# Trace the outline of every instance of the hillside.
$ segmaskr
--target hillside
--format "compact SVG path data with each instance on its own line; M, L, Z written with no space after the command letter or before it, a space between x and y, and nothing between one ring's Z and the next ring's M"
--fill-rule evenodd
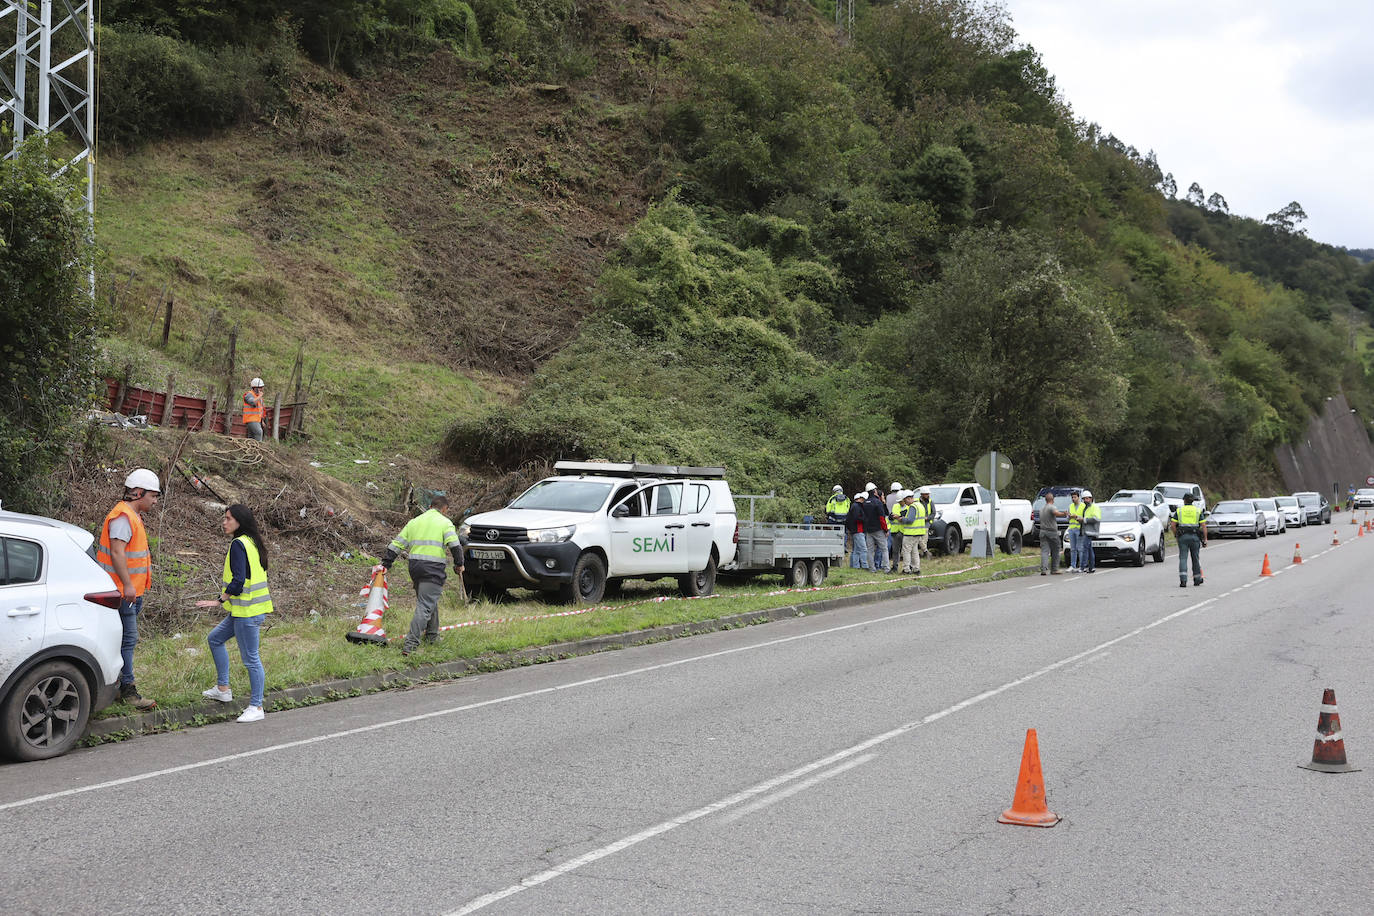
M329 29L309 16L229 47L194 5L125 0L107 22L109 55L156 52L199 67L209 87L217 65L273 84L229 115L138 120L112 100L98 187L99 286L115 317L102 368L158 388L175 375L178 391L214 391L261 374L270 395L284 387L300 349L309 383L306 437L274 447L275 460L223 465L311 569L311 588L355 587L352 560L403 515L411 487L448 490L463 509L487 509L558 456L725 463L739 492L779 492L769 511L789 518L814 509L833 483L966 477L976 456L994 446L1017 462L1016 496L1050 479L1113 488L1178 477L1236 496L1281 487L1276 451L1298 440L1329 397L1343 394L1362 416L1374 417L1365 350L1372 268L1285 225L1241 221L1165 195L1161 163L1075 116L1034 49L1021 45L999 8L954 2L860 3L853 34L836 33L829 6L801 2L459 3L448 20L407 0L377 6L391 15L321 46ZM91 435L57 477L76 486L64 511L83 522L108 498L108 467L164 462L179 440L174 433ZM167 543L198 543L201 511L168 515ZM344 501L357 528L292 524ZM175 303L170 342L161 346L163 308ZM235 365L228 374L229 331L237 327ZM132 56L109 63L128 80ZM196 441L208 463L222 446Z

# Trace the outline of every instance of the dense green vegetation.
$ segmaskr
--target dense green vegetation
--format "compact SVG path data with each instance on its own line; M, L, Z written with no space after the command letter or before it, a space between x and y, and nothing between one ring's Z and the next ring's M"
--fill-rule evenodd
M9 509L48 509L41 484L63 456L93 389L98 336L106 316L90 296L91 240L77 169L56 178L49 148L42 139L30 139L14 157L0 162L0 493ZM0 141L12 143L8 133Z
M454 450L502 466L539 454L726 461L745 489L774 487L799 498L827 491L829 483L965 475L972 459L993 446L1015 457L1025 484L1054 479L1146 485L1164 477L1269 474L1272 446L1297 433L1326 394L1343 384L1356 400L1368 399L1363 367L1345 348L1331 311L1366 304L1359 291L1371 274L1355 260L1304 238L1288 208L1263 225L1165 198L1159 163L1072 117L1033 49L1019 45L999 9L944 1L864 5L852 43L802 6L771 16L732 6L675 51L682 90L659 114L658 128L672 145L675 193L645 217L601 279L597 314L563 353L541 369L521 408L458 425L449 441Z

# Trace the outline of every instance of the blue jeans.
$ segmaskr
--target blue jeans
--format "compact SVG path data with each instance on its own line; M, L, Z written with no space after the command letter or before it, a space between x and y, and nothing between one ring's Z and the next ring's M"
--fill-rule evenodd
M1085 532L1080 532L1080 539L1082 563L1081 568L1087 571L1091 571L1095 569L1096 564L1095 553L1093 546L1093 536Z
M262 708L265 685L265 671L259 657L260 626L266 615L261 614L251 617L228 617L219 623L210 633L207 639L216 669L217 685L229 685L229 661L225 644L230 638L237 641L241 659L249 675L251 696L250 705Z
M1080 530L1076 528L1070 528L1068 532L1069 534L1070 556L1070 569L1077 569L1081 567L1082 551L1080 534Z
M853 540L850 556L850 564L851 568L862 569L870 569L867 554L867 539L865 535L861 533L854 533Z
M138 642L137 616L141 610L143 596L141 595L131 601L122 600L119 609L120 620L123 629L121 643L122 670L120 680L121 685L132 685L135 681L133 663L134 649Z

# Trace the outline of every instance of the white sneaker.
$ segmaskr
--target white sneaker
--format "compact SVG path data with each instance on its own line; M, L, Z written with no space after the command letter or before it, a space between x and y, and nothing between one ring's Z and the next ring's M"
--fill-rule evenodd
M265 715L262 707L249 705L244 711L237 721L241 723L246 723L260 721L264 719Z
M232 690L228 689L222 690L217 686L203 691L202 695L207 698L227 703L232 701L233 697Z

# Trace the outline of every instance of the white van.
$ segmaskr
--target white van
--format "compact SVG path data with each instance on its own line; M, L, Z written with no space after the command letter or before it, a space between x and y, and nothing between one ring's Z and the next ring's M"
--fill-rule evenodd
M595 603L601 600L608 584L630 578L653 579L676 575L683 595L700 596L713 592L717 569L734 561L738 536L736 510L723 468L592 462L559 462L554 465L559 474L536 483L503 509L471 516L458 527L464 550L464 584L472 594L496 598L511 586L558 592L563 602Z
M1203 512L1207 511L1207 503L1199 484L1188 482L1162 482L1155 485L1154 489L1162 494L1168 506L1169 514L1173 513L1182 505L1185 494L1191 493L1194 497L1193 505Z

